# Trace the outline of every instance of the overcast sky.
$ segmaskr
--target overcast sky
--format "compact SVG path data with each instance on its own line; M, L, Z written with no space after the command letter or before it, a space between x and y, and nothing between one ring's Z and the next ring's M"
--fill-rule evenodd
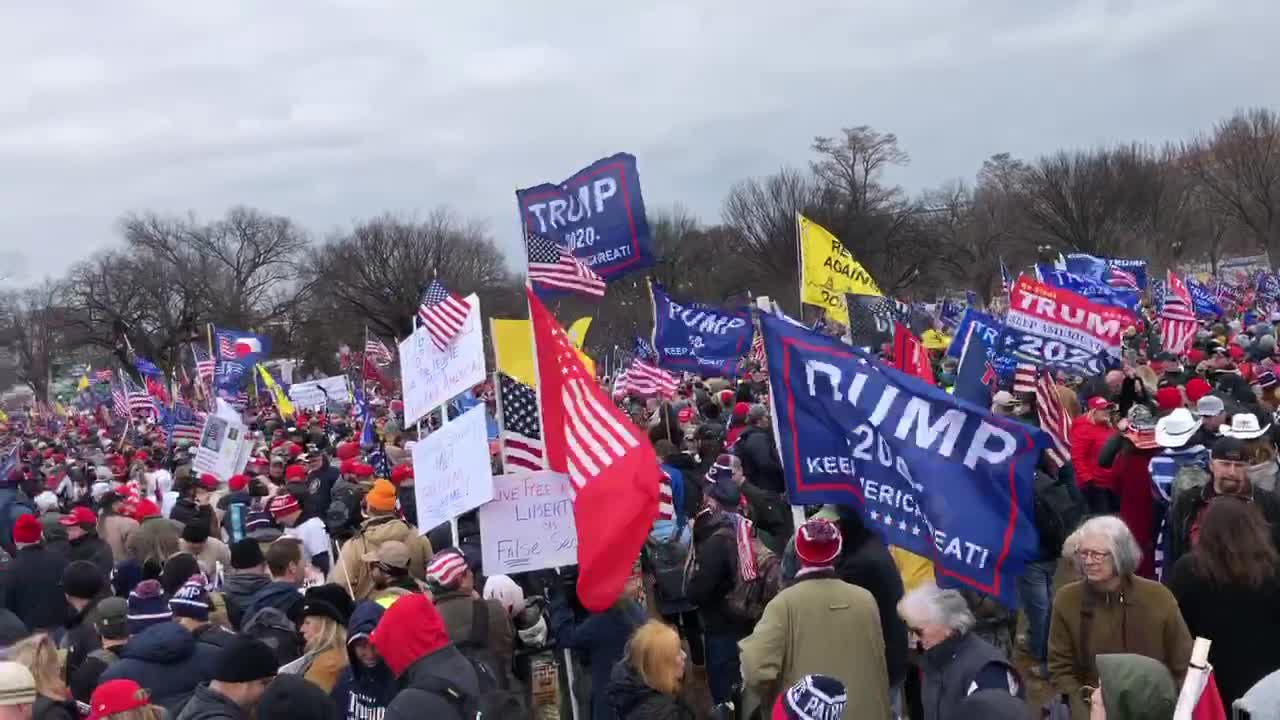
M807 1L754 0L623 3L569 1L440 3L404 0L134 1L6 0L0 7L0 257L16 281L33 281L119 242L115 221L128 210L219 215L230 205L246 204L293 217L318 234L385 211L419 217L442 203L484 221L504 249L517 247L513 188L561 179L595 159L622 150L638 155L645 200L651 211L678 202L713 222L731 182L806 162L811 138L860 123L897 133L913 161L890 178L915 191L975 173L985 156L1004 151L1028 158L1054 149L1133 139L1156 142L1186 137L1243 105L1280 106L1279 4L1271 0L973 0Z

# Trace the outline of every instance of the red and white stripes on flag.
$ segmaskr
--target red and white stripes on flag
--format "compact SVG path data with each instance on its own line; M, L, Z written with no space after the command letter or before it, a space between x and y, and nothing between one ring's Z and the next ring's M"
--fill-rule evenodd
M1037 365L1030 363L1018 363L1015 368L1014 379L1012 388L1013 392L1020 393L1034 393L1037 389Z
M573 493L574 516L579 542L577 550L579 569L577 593L586 610L601 611L611 606L623 590L658 512L660 475L658 461L649 441L611 401L579 358L577 350L558 323L529 288L525 288L534 340L544 452L547 469L567 474Z
M533 471L544 469L543 446L541 434L537 397L534 389L512 378L505 373L499 372L498 395L501 405L501 419L502 461L505 472L512 472L515 468Z
M615 387L615 394L620 390L624 394L632 394L642 397L669 397L674 395L678 386L678 382L674 376L646 361L637 358L632 361L632 365L619 376L620 385Z
M754 335L747 358L750 361L754 363L761 368L765 367L766 360L763 337L758 330Z
M672 485L670 475L665 471L661 471L661 475L659 483L659 493L658 516L658 520L675 520L675 514Z
M1042 368L1036 373L1034 387L1038 419L1042 430L1052 438L1053 447L1046 450L1049 457L1058 467L1062 467L1070 458L1070 427L1072 419L1063 406L1057 391L1057 386L1052 379L1048 369Z
M374 336L368 336L365 346L365 357L379 366L384 367L389 366L392 362L393 358L387 346L378 338ZM462 317L465 319L465 312Z
M1167 273L1166 288L1164 302L1159 314L1160 332L1163 347L1166 351L1180 355L1190 349L1198 326L1196 320L1191 297L1183 282L1170 269Z
M418 311L418 318L421 324L427 331L434 345L443 351L461 330L471 309L470 305L466 300L449 290L439 280L433 280L424 288Z

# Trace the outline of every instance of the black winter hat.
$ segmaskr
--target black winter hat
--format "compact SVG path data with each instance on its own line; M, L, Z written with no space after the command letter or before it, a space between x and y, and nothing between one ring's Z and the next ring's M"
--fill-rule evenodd
M184 541L191 543L203 543L207 541L210 535L208 523L198 519L187 523L184 527L181 536Z
M66 566L63 573L62 579L64 594L77 599L91 600L99 596L105 587L107 580L98 567L89 561L81 560L70 563Z
M231 566L233 570L243 570L260 566L265 563L265 559L258 542L250 538L244 538L232 544L230 548Z
M299 675L279 675L268 687L262 696L257 707L256 717L260 720L330 720L338 715L332 699L321 688Z
M195 557L189 553L177 553L165 561L159 578L161 586L166 595L171 596L186 583L192 576L201 574L201 570Z
M346 627L354 608L354 603L351 597L341 585L331 583L308 588L305 593L302 613L303 617L314 616L327 617L333 620L341 626Z
M272 649L261 641L244 636L238 636L223 649L216 665L213 679L221 682L234 683L243 683L277 676L278 662Z

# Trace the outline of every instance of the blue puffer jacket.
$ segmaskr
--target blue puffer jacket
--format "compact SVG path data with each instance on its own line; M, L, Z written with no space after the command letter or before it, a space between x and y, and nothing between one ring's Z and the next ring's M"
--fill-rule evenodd
M302 620L301 611L303 603L303 594L297 586L283 581L273 581L265 585L252 596L241 611L241 628L260 610L267 607L272 607L278 609L286 615L295 625L300 627Z
M396 679L384 662L380 662L373 668L366 667L356 656L352 649L353 642L360 639L367 640L385 611L380 604L369 601L365 601L358 604L352 614L348 628L348 648L349 664L339 676L331 695L339 714L339 720L383 720L386 709L398 691Z
M153 704L162 705L174 718L199 683L211 680L221 651L211 644L197 642L190 632L174 622L166 622L149 627L129 640L120 653L121 659L107 668L100 678L100 683L121 678L133 680L150 692Z

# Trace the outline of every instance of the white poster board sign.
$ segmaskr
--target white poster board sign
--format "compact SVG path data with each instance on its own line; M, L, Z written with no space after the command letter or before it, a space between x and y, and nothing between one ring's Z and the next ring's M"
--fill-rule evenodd
M432 410L485 379L485 363L479 301L474 293L465 298L471 309L459 333L443 351L436 348L426 329L420 327L398 346L402 380L405 426L412 425Z
M222 399L218 399L216 411L207 416L194 457L193 470L196 475L210 473L225 483L231 476L242 471L249 455L248 429L241 420L238 412Z
M533 571L577 563L577 538L568 475L551 471L537 471L506 474L494 477L494 499L479 509L479 519L483 568L489 575Z
M350 402L346 376L340 375L290 385L288 392L289 397L295 406L306 408L324 407L328 402L345 404Z
M419 529L424 534L433 528L489 501L494 495L484 405L478 405L417 442L412 450L415 496Z

